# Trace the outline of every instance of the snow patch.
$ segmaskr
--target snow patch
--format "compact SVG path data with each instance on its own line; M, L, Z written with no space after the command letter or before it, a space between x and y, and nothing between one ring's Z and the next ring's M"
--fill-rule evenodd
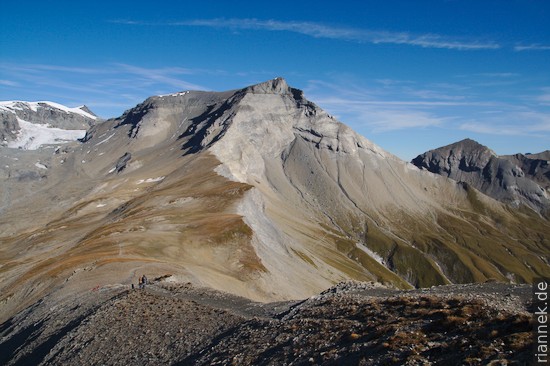
M69 114L71 113L81 115L81 116L95 120L97 120L97 117L81 109L83 106L71 108L65 106L54 102L46 101L31 102L17 101L2 101L0 104L0 109L9 111L30 109L35 112L41 107L44 108L44 104L45 105L52 108L57 109Z
M452 284L453 283L446 275L442 268L437 261L432 261L438 269L440 273L448 282Z
M85 136L86 130L68 130L51 127L47 125L34 124L17 118L20 128L16 140L9 142L7 146L10 148L17 148L27 150L35 150L44 145L75 141Z
M140 179L140 180L136 182L136 184L149 183L157 182L161 181L166 177L164 176L160 176L160 177L144 179Z
M112 134L103 140L95 144L95 146L98 146L110 140L115 134L114 132L113 134Z
M37 162L36 161L35 166L41 169L43 169L47 170L48 168L44 165L39 162Z
M163 98L161 97L175 96L175 97L179 96L183 96L189 93L189 91L185 91L183 92L174 93L170 94L159 95L157 96Z
M364 245L360 243L356 243L356 247L361 250L367 254L379 263L383 265L384 266L386 266L386 264L384 260L381 256L374 252Z

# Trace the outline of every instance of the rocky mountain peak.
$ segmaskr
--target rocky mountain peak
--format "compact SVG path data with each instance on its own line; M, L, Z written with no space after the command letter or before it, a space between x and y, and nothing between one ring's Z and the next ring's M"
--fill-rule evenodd
M281 77L278 77L243 89L247 92L258 94L290 94L292 89L290 88L285 79Z
M84 105L81 106L77 108L79 109L92 116L92 117L96 117L97 119L97 115L94 112L90 110L88 106Z
M416 157L411 162L421 169L445 176L460 182L465 182L484 193L496 199L516 206L524 204L540 212L545 212L550 206L550 200L545 188L540 183L544 181L548 182L546 162L542 161L538 164L529 159L521 159L512 157L501 157L487 147L471 139L466 139L461 141L429 151ZM530 160L526 163L522 160ZM537 179L533 179L536 175Z
M467 138L452 144L448 146L450 147L457 148L461 148L465 150L482 150L491 151L487 146L483 145L473 139Z
M412 163L422 169L428 170L434 173L448 176L452 176L454 171L480 171L487 164L489 160L497 155L487 147L474 140L468 138L455 143L432 150L418 156L412 160Z

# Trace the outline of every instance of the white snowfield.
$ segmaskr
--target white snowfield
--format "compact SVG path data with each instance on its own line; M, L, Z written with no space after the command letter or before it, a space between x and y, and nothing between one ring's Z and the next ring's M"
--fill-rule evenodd
M164 180L165 177L164 176L160 176L160 177L153 178L141 179L136 182L136 184L148 183L159 182L163 180Z
M190 91L185 91L181 92L169 94L158 95L158 97L168 97L172 96L176 97L179 96L183 96L190 93Z
M68 113L72 113L96 120L97 117L81 109L83 106L71 108L65 106L54 102L48 101L29 102L21 101L0 101L0 110L12 111L17 110L22 110L29 109L37 113L38 108L45 105Z
M20 128L19 132L16 140L8 142L7 147L12 148L17 148L27 150L35 150L44 145L74 141L85 136L87 130L68 130L51 127L47 125L34 124L17 118Z

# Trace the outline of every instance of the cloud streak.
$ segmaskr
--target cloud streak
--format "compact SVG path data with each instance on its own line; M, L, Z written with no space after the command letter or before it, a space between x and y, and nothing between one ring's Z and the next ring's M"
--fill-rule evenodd
M532 44L528 45L515 45L514 50L519 52L524 51L550 51L550 45Z
M463 123L458 127L462 130L485 134L497 135L520 136L526 136L541 137L546 136L550 131L550 115L540 111L527 109L522 111L509 111L504 114L500 114L492 118L480 119Z
M444 107L467 106L490 107L498 106L500 104L493 102L485 102L469 101L465 102L443 101L406 100L351 100L339 98L330 98L319 99L319 103L334 105L363 106L386 106L409 107Z
M0 90L6 99L17 99L19 95L33 96L40 101L46 98L68 105L81 104L85 103L92 108L98 106L99 110L93 110L103 117L109 117L117 115L123 110L140 102L154 93L161 94L184 90L208 90L203 86L190 82L188 78L195 75L216 73L221 71L214 71L176 67L169 67L153 68L121 63L112 63L96 67L77 67L49 64L22 64L0 63L0 73L10 75L10 80L0 80Z
M448 134L462 135L466 133L507 136L526 136L547 139L550 131L550 115L536 105L545 105L550 99L548 92L550 88L542 88L539 94L530 98L524 103L508 103L507 98L491 100L480 98L475 91L455 85L440 85L393 81L381 83L377 81L371 87L359 89L347 80L338 80L334 83L311 80L306 91L314 101L329 112L366 135L372 134L405 133L425 129L444 131ZM505 78L515 76L511 74L488 75Z
M196 26L218 28L226 28L236 30L249 30L282 31L297 33L316 38L334 39L341 40L375 44L393 44L415 46L425 48L449 49L465 51L472 50L497 49L501 47L498 43L490 41L467 40L454 38L436 34L415 34L407 32L395 32L370 30L357 28L333 26L314 22L294 21L262 20L253 18L243 19L200 19L172 22L159 23L128 20L115 20L110 22L125 25L176 26Z
M194 70L182 68L147 68L124 64L115 64L121 71L138 77L146 83L158 83L172 86L176 88L196 90L202 90L207 89L202 86L185 81L178 77L180 75L192 75L197 73Z
M13 87L18 86L20 85L16 82L8 80L0 80L0 86L6 86Z
M550 88L543 88L543 94L540 95L536 97L537 102L538 102L543 105L550 106Z

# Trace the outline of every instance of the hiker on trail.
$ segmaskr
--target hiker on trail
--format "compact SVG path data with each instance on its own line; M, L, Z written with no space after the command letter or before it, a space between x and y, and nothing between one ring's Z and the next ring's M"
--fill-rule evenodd
M146 276L144 275L143 275L141 280L142 282L143 289L145 286L148 282L148 280Z
M144 288L143 287L142 277L139 277L138 282L138 288L140 289Z

